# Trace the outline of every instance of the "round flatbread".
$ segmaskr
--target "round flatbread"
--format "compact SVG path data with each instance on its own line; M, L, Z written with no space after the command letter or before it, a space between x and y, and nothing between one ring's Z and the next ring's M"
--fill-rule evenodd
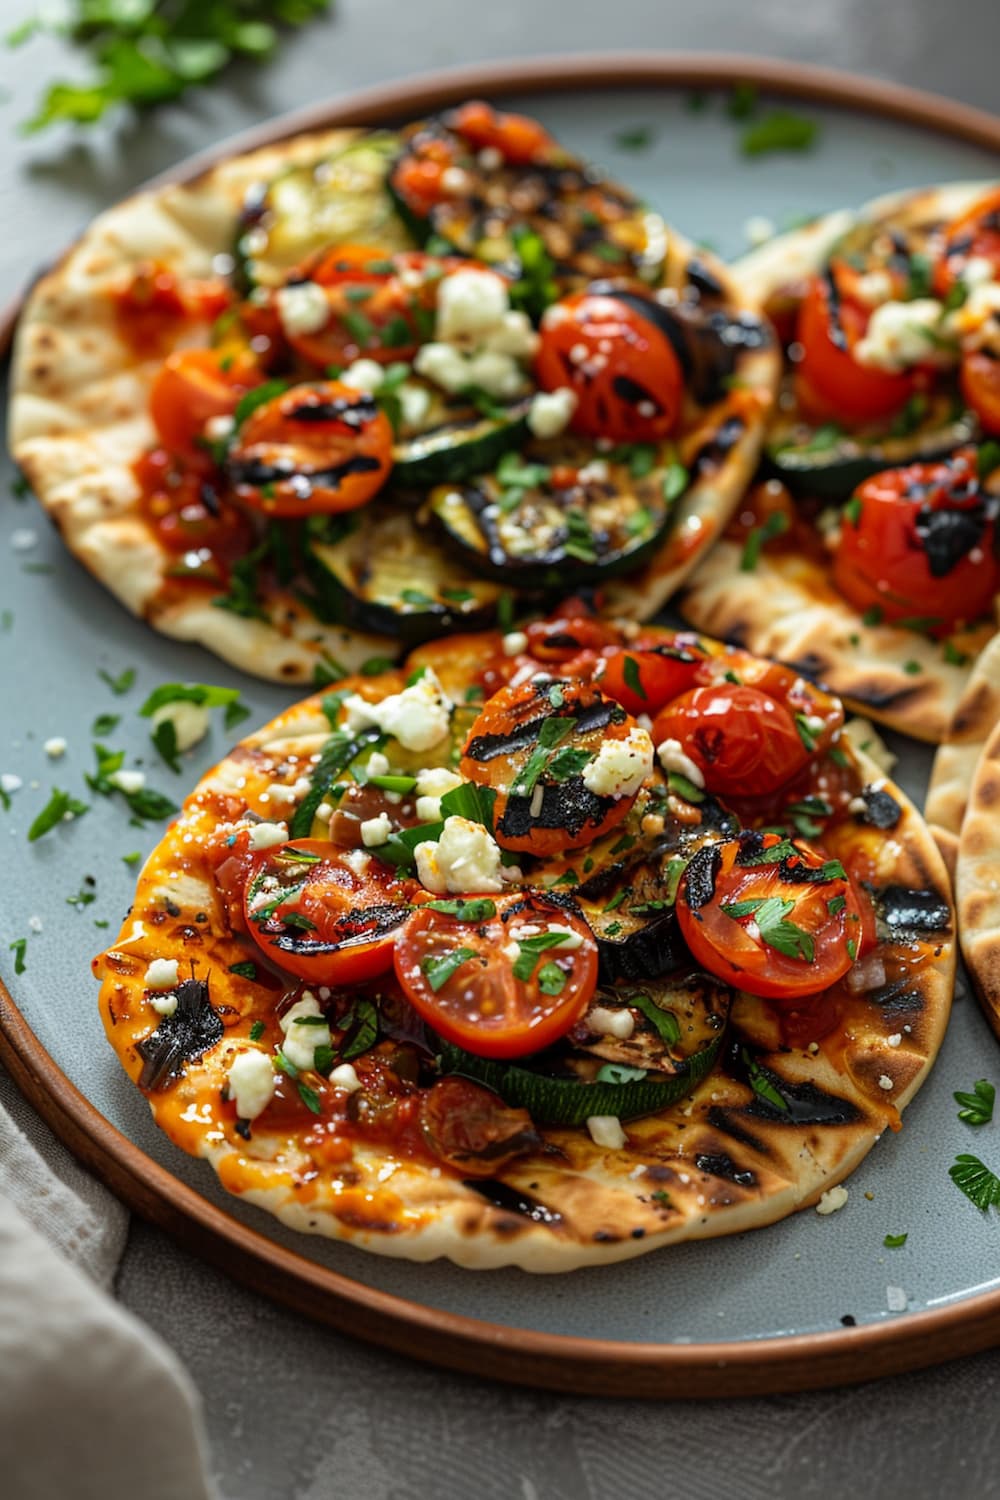
M986 745L1000 720L1000 638L994 637L978 657L969 675L945 738L935 754L925 805L925 815L947 865L954 875L958 842L975 774Z
M661 606L723 528L756 464L781 360L768 328L737 295L725 269L643 208L646 265L591 254L604 276L641 275L693 364L673 443L654 457L609 451L595 464L554 440L524 441L531 465L574 467L585 513L599 516L592 533L571 536L566 556L540 576L529 539L514 537L509 570L490 564L497 536L470 538L449 524L451 496L414 519L424 482L397 495L386 490L355 516L354 544L309 531L307 522L261 521L222 566L195 541L189 551L167 548L151 522L135 466L158 440L149 412L152 386L169 352L220 340L217 301L200 302L205 287L236 283L241 296L275 299L299 264L333 243L365 243L391 254L415 245L413 216L401 217L385 177L402 137L337 131L305 136L231 159L189 183L137 195L103 214L31 292L19 325L12 366L11 450L72 553L131 611L176 640L195 641L254 675L293 682L325 681L338 663L345 671L458 625L493 623L508 596L527 589L557 597L595 576L585 568L594 547L600 559L609 500L625 494L628 512L613 521L633 571L609 590L607 607L648 616ZM184 315L158 314L154 339L134 308L136 297L155 297L163 278L180 291ZM491 475L501 426L526 436L525 409L496 416L488 402L480 421ZM410 445L408 475L427 473L427 448ZM473 531L487 502L475 487L467 509ZM302 380L283 352L282 379ZM130 320L121 318L122 296L129 297ZM350 316L365 324L361 302ZM379 566L391 577L372 580Z
M696 966L677 936L676 899L693 906L691 859L704 871L738 826L730 809L678 770L677 748L631 793L626 813L608 793L593 815L616 826L542 857L522 852L507 891L546 893L571 925L585 918L601 948L600 1017L590 1008L564 1047L613 1064L600 1097L662 1077L635 1068L653 1049L694 1047L695 1015L709 1019L708 1073L688 1056L670 1105L628 1120L606 1107L587 1125L539 1125L517 1111L520 1149L474 1147L475 1122L452 1110L446 1133L467 1139L461 1160L441 1146L442 1121L428 1125L448 1048L421 1034L390 976L312 990L308 1036L323 1048L289 1068L289 1004L301 1005L304 981L282 971L233 911L234 869L254 838L269 872L284 858L284 835L318 837L350 843L349 861L370 873L398 860L414 810L400 775L440 774L462 749L490 771L498 747L480 722L483 689L536 694L538 713L517 743L575 756L564 715L606 720L619 735L625 715L593 689L595 620L565 619L507 651L499 634L471 635L422 647L400 672L346 682L336 693L309 698L241 742L198 786L140 874L134 905L116 941L95 962L108 1038L172 1142L211 1163L225 1188L295 1227L386 1254L424 1260L443 1255L464 1266L556 1271L624 1259L670 1243L758 1228L814 1202L855 1167L922 1085L941 1042L951 1002L954 962L949 882L919 813L842 732L839 706L792 674L707 640L648 627L640 642L717 684L761 684L795 706L812 749L791 781L769 798L729 802L751 823L820 839L819 891L844 866L873 904L877 926L843 981L790 1006L731 989ZM520 799L519 818L540 827L550 794L579 808L583 771L563 761ZM416 751L371 725L377 720L411 740L431 701L446 705L451 727L435 745ZM281 885L257 866L246 895L249 920L274 922ZM514 802L476 804L483 783L462 782L461 807L489 819L501 840L511 835ZM239 1118L230 1078L251 1054L266 1095ZM738 843L743 864L774 866L777 835L743 832ZM411 853L422 879L445 868L442 823L423 829L432 856ZM299 915L276 938L281 954L304 953L313 939ZM457 1068L498 1084L507 1064L467 1057ZM779 941L804 963L803 933L781 919ZM636 628L601 626L598 642L635 640ZM488 859L480 895L504 903ZM519 1057L517 1066L551 1076L552 1063ZM607 1006L629 1016L624 1028L608 1029ZM477 861L493 841L472 827ZM659 884L641 883L655 850Z
M1000 836L1000 721L994 720L992 731L981 751L970 785L955 858L955 890L962 955L985 1014L993 1030L1000 1038Z
M888 423L858 435L837 431L837 423L795 425L788 408L795 403L789 384L781 396L765 445L769 472L790 486L801 500L785 531L749 540L756 519L748 512L746 527L733 527L691 577L680 606L685 617L697 627L798 666L868 716L921 739L939 743L948 731L966 684L971 664L996 631L995 621L988 618L940 640L922 632L934 612L932 596L904 626L881 621L878 607L862 613L833 584L832 559L843 518L836 515L860 481L875 471L943 455L980 435L969 412L955 412L952 388L929 401L929 413L904 434ZM963 183L884 196L854 214L840 211L779 237L737 262L732 271L745 296L781 317L783 299L793 308L809 278L826 266L832 252L849 255L853 240L885 229L904 237L914 276L923 276L941 227L982 197L990 183Z

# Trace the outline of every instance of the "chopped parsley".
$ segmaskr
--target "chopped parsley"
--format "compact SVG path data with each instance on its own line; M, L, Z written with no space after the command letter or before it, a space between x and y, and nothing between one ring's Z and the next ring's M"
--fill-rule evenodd
M537 982L539 990L546 995L558 995L563 989L566 982L566 975L556 964L550 961L544 964L538 971Z
M120 722L120 716L112 714L102 714L95 719L91 727L91 735L97 739L104 739L114 731Z
M815 950L814 939L809 932L787 919L794 908L795 902L776 897L749 899L721 905L721 910L736 921L751 916L756 924L761 942L784 955L809 963L813 962Z
M764 1069L750 1054L746 1048L741 1048L742 1060L747 1071L747 1080L754 1094L773 1108L783 1113L789 1113L789 1105Z
M263 1021L257 1020L252 1025L249 1034L249 1039L254 1042L259 1041L264 1035L266 1029Z
M531 980L541 954L548 950L564 944L571 939L569 933L552 931L516 939L520 951L512 966L512 972L515 978L526 983ZM550 990L545 993L556 993Z
M994 1085L984 1079L980 1079L973 1086L972 1093L957 1091L952 1096L961 1107L958 1113L959 1120L969 1125L977 1127L990 1122L993 1117L996 1090Z
M773 110L762 116L747 128L742 136L741 147L744 155L758 156L778 151L801 151L810 149L814 145L820 129L816 122L787 110Z
M669 504L678 498L685 490L689 481L689 470L676 459L672 459L665 469L662 480L662 489L664 500Z
M424 908L451 916L462 922L478 923L496 916L497 910L495 902L487 898L466 899L460 898L452 900L435 900L426 903Z
M769 541L785 532L788 528L789 523L787 515L782 511L773 511L762 524L751 529L747 536L743 549L740 562L740 570L744 572L754 571L758 564L762 547Z
M114 694L120 696L126 694L134 684L136 677L136 670L132 668L126 668L116 678L103 669L99 669L98 675L108 686Z
M126 865L132 867L141 861L142 855L140 851L133 851L122 856L122 860Z
M251 981L255 981L257 976L257 971L256 964L252 961L242 961L229 966L229 972L240 977L246 978Z
M24 973L26 968L26 963L25 959L27 944L27 939L23 937L13 940L9 945L9 950L14 953L14 969L15 975L20 975Z
M547 718L539 733L537 744L510 787L510 796L529 797L551 758L551 753L576 728L576 718L567 716L554 716Z
M644 702L648 701L648 696L642 684L639 664L633 656L626 654L623 660L623 675L626 686L639 698Z
M438 992L466 962L477 957L476 951L466 947L461 947L447 953L427 956L421 962L421 970L434 993Z
M614 137L614 143L619 149L629 151L640 151L648 149L655 142L656 136L652 128L647 125L640 125L618 132Z
M322 1112L320 1095L308 1085L300 1081L297 1085L298 1094L302 1101L311 1112L318 1115Z
M78 817L89 811L89 805L73 797L68 793L58 788L54 788L47 804L35 818L29 828L27 836L29 842L35 841L50 831L69 816Z
M886 1234L883 1241L884 1248L896 1249L900 1248L906 1244L908 1236L906 1232L898 1234Z
M1000 1208L1000 1179L977 1157L968 1153L960 1153L949 1170L949 1176L962 1193L978 1208L985 1213L992 1207Z

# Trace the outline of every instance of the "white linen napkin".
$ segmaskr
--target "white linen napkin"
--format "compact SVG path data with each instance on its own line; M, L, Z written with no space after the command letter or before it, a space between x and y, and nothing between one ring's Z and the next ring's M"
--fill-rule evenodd
M48 1163L16 1123L0 1098L0 1489L5 1500L136 1500L219 1500L205 1472L205 1444L198 1396L177 1358L159 1339L107 1295L126 1240L128 1217L124 1208L70 1159L37 1122L28 1126L44 1145ZM0 1090L27 1125L26 1107L0 1072Z

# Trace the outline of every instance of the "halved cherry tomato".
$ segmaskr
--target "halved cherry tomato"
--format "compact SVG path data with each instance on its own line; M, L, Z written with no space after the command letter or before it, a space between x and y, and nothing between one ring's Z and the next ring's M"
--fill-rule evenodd
M464 777L496 792L493 814L495 837L503 848L547 856L591 842L623 820L635 800L638 786L622 795L599 795L587 788L582 774L606 744L642 735L634 720L616 703L587 683L531 681L520 686L506 686L489 699L471 727L459 769ZM639 770L641 755L633 756L635 771Z
M658 441L672 432L682 409L684 385L682 369L672 344L658 322L666 314L652 298L640 293L610 290L606 292L584 291L564 298L545 311L541 324L541 341L535 364L536 377L545 390L568 387L578 395L571 424L574 431L621 442Z
M203 469L211 468L214 461L205 446L205 425L211 418L232 415L241 397L250 389L260 384L263 377L254 360L246 357L224 356L210 348L179 350L168 356L155 377L150 394L150 413L160 439L170 452Z
M961 392L964 400L976 413L984 429L989 433L1000 435L1000 358L985 348L964 354L961 362L960 377Z
M371 396L334 380L297 386L256 408L244 422L228 455L226 469L237 500L269 515L296 516L350 510L365 504L383 485L392 466L392 425Z
M318 985L352 984L387 971L392 966L392 950L396 935L409 913L415 882L399 878L393 869L372 858L360 874L348 853L326 841L305 839L283 843L250 860L243 893L243 913L248 932L273 964Z
M509 1106L493 1092L470 1080L454 1075L441 1079L420 1095L419 1121L423 1142L437 1158L465 1176L495 1176L505 1163L528 1150L541 1147L542 1140L527 1111Z
M141 510L163 546L182 561L167 568L171 577L206 581L225 586L231 564L251 550L255 540L252 524L243 511L223 498L210 478L194 469L178 466L165 449L155 449L142 456L132 467L142 491Z
M816 420L834 420L846 425L863 425L899 411L915 390L915 376L912 372L892 373L861 365L852 352L867 330L872 310L839 294L839 286L832 271L829 277L814 276L800 307L796 335L802 351L795 375L796 396L806 416ZM838 286L838 295L831 293Z
M597 943L583 918L554 901L535 893L505 895L474 903L475 921L439 909L443 906L462 908L458 902L432 903L413 912L395 942L395 972L412 1006L442 1037L479 1056L514 1057L544 1049L566 1033L586 1008L596 986L598 959Z
M483 101L470 101L453 111L446 119L447 125L466 140L474 150L493 148L509 163L523 165L538 160L545 160L555 147L552 138L540 123L530 117L515 113L499 112Z
M959 621L970 621L989 613L1000 582L1000 570L994 548L995 502L983 494L978 479L975 450L968 448L941 462L916 464L879 473L863 483L845 509L839 544L834 560L833 577L837 589L860 611L877 608L886 621L920 618L928 631L950 630Z
M963 272L970 259L984 259L993 263L995 277L1000 275L1000 189L994 189L978 200L948 225L944 238L944 246L934 268L934 291L939 298L945 299Z
M697 687L676 698L655 719L652 736L657 747L667 740L677 740L682 750L702 771L708 792L752 797L772 792L796 775L809 760L809 752L790 710L758 687L723 682L710 686Z
M822 991L840 979L850 968L860 950L862 934L862 898L840 862L828 859L800 839L783 839L775 833L746 833L735 839L703 846L691 859L681 880L675 905L683 937L698 963L732 986L766 998L789 999Z
M114 298L115 311L120 331L138 351L151 351L176 336L178 322L190 319L212 323L231 304L232 292L221 278L181 278L163 262L143 261L137 264L128 283Z
M618 702L632 714L656 714L669 702L694 686L705 665L705 656L682 647L665 644L643 648L623 649L608 652L594 679L603 692Z

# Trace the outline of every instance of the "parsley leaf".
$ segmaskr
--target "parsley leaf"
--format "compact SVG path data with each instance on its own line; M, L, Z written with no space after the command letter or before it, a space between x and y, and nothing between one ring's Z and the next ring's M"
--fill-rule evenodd
M961 1107L958 1113L959 1120L972 1126L980 1126L992 1121L996 1094L995 1086L984 1079L975 1082L972 1093L957 1091L952 1096Z
M722 905L721 910L735 920L750 916L755 921L761 941L783 955L812 963L814 958L815 944L812 935L786 918L794 909L795 902L778 897L750 899Z
M908 1236L906 1232L898 1234L886 1234L883 1241L884 1247L893 1249L900 1248L906 1243Z
M744 1047L741 1051L741 1057L747 1072L747 1080L754 1094L773 1108L783 1113L789 1113L789 1104L772 1081L770 1076Z
M754 571L758 564L762 547L770 540L784 533L788 528L788 518L783 511L773 511L762 524L751 529L745 542L740 562L740 572Z
M512 966L512 972L515 978L525 983L531 980L541 954L549 949L561 946L573 940L567 932L550 931L530 936L516 938L520 951ZM545 993L556 993L550 990Z
M136 677L136 672L134 668L126 668L115 678L104 669L99 669L98 675L108 686L114 694L120 696L126 694L134 684Z
M14 969L15 975L20 975L24 973L26 968L25 958L27 943L27 939L22 937L12 941L9 945L9 949L15 954L14 963Z
M434 993L438 993L460 967L470 960L477 957L476 951L466 947L461 947L447 953L427 956L421 962L421 970Z
M89 810L89 805L74 798L68 793L58 788L54 788L47 804L33 821L29 828L27 836L29 842L34 842L60 824L69 813L74 817L81 816Z
M425 903L424 908L452 916L461 922L477 923L495 916L497 910L495 902L488 898L478 898L472 899L458 898L451 900L436 900Z
M741 144L743 154L750 156L757 156L777 151L790 150L800 151L810 149L816 140L819 130L818 123L787 110L772 110L758 119L743 134Z
M968 1153L960 1153L949 1170L949 1176L962 1193L985 1214L991 1206L1000 1208L1000 1179L977 1157Z

